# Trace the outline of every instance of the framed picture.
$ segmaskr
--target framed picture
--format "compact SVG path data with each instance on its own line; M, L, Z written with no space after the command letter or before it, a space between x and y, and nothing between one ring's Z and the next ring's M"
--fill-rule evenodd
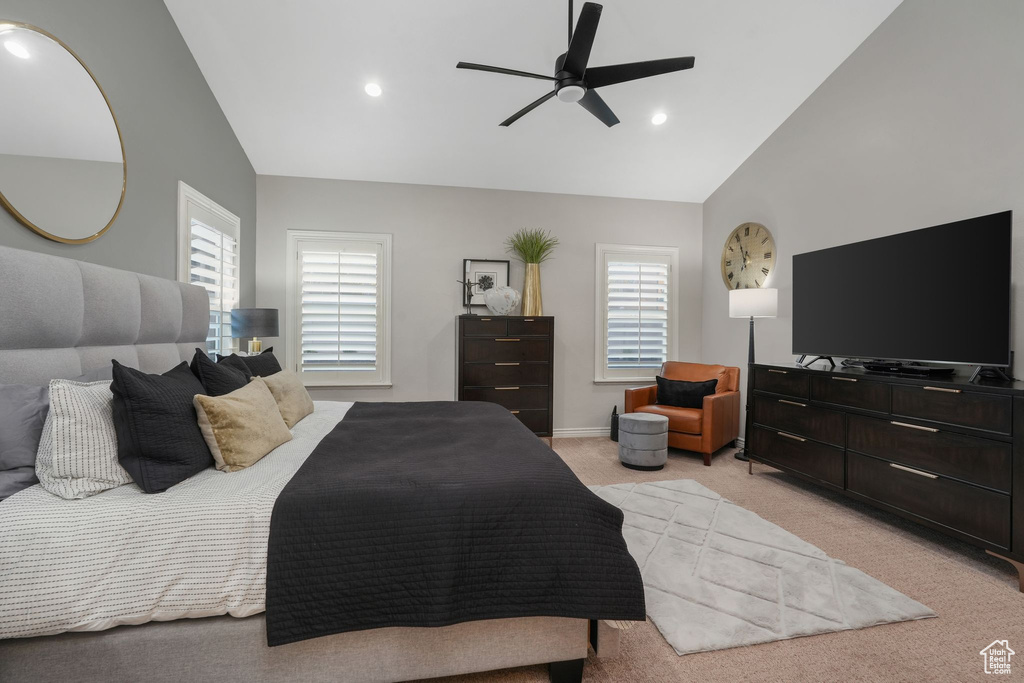
M510 260L464 259L463 264L463 273L465 281L475 283L470 291L463 287L463 306L484 305L483 293L490 288L509 285Z

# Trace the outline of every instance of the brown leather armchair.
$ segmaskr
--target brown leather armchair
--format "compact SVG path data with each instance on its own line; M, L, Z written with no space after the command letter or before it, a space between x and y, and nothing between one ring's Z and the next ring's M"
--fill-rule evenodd
M659 405L656 401L657 385L625 390L624 413L643 412L663 415L669 418L668 445L672 447L702 453L704 457L704 465L710 466L712 453L738 438L740 414L739 368L719 365L710 365L669 361L662 365L660 376L670 380L699 381L717 379L716 393L704 397L702 408L698 409Z

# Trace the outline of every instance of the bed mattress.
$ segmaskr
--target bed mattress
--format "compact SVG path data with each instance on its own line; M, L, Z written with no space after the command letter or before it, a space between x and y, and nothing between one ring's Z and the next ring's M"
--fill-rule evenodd
M36 485L0 502L0 638L21 638L75 631L99 631L119 625L223 615L242 617L264 612L267 550L272 510L280 492L324 437L331 432L353 404L316 401L315 412L293 427L293 438L248 469L230 474L210 468L161 494L145 494L133 483L81 500L62 500Z

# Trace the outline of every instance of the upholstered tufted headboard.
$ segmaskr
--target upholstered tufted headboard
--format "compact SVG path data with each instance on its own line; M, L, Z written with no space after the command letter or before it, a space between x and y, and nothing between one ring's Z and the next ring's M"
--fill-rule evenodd
M52 378L72 378L110 365L111 359L148 372L163 372L184 360L190 359L196 347L204 348L210 322L208 294L202 287L33 252L0 247L0 383L46 384Z

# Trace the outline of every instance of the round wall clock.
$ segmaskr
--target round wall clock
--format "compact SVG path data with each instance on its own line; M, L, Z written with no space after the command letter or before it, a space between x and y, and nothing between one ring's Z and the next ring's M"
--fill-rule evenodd
M723 280L729 289L755 288L762 287L773 269L776 255L774 241L768 229L759 223L748 222L740 225L729 235L722 252L721 267Z

